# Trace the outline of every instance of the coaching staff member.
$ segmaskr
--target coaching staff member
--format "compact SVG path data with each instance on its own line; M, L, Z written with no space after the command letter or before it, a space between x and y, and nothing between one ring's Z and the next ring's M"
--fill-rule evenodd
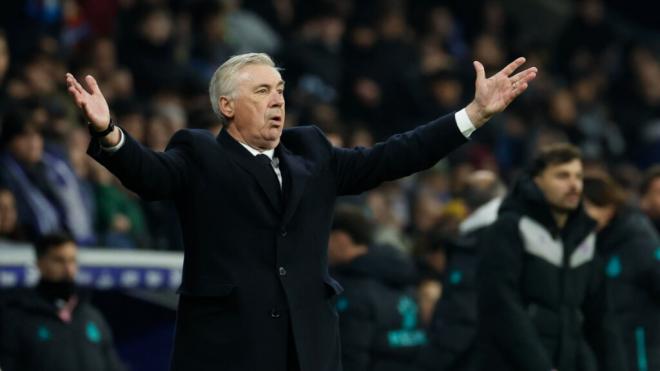
M464 110L443 117L367 149L333 148L320 130L312 125L283 130L285 119L284 81L270 57L264 54L246 54L232 57L217 69L210 82L210 96L213 109L223 121L224 128L217 137L201 130L181 130L174 135L164 153L147 150L112 122L107 104L93 76L86 76L87 90L69 73L66 78L69 92L87 119L94 137L89 148L89 154L116 175L124 185L147 200L174 199L184 235L185 255L171 370L341 371L337 314L330 300L343 289L328 274L326 249L336 196L361 193L389 180L397 179L428 168L466 141L466 136L508 105L525 90L538 71L533 67L513 75L526 59L519 58L487 80L482 64L474 62L477 74L475 98Z

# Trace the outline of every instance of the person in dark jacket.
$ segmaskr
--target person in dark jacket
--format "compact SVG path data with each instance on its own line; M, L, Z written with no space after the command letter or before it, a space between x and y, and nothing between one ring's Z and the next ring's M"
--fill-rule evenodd
M626 205L623 191L609 176L601 174L585 178L585 207L590 216L598 222L597 251L606 260L605 273L611 286L614 307L620 326L629 371L660 371L660 240L648 217L635 208Z
M12 299L4 303L5 307L0 313L0 369L4 371L119 371L124 369L114 349L111 332L101 313L84 300L77 292L74 281L77 270L77 247L71 237L61 234L50 234L42 237L36 245L37 267L42 277L35 289L13 295Z
M495 173L485 170L474 172L468 179L463 198L471 214L458 226L460 234L450 255L446 279L443 285L443 296L436 307L431 325L428 331L429 343L419 351L417 361L421 369L432 371L477 371L477 341L476 341L478 326L477 301L477 272L479 249L487 244L482 243L487 227L496 220L498 210L506 189Z
M144 147L110 121L110 111L96 81L86 75L87 90L71 74L67 75L68 90L88 121L93 139L87 152L117 176L125 186L147 200L174 200L183 232L184 258L171 367L172 371L202 370L337 371L342 370L337 315L334 306L328 305L343 289L328 273L327 248L333 209L337 196L358 194L374 188L385 181L397 179L428 168L466 141L466 137L509 104L529 86L537 71L534 67L512 75L526 60L521 57L487 80L482 64L476 62L475 100L461 110L369 148L335 148L316 126L302 126L284 129L285 117L284 81L271 58L265 54L249 53L232 57L217 69L210 85L211 104L224 126L217 138L205 130L180 130L173 136L165 152L157 152Z
M372 245L371 231L372 227L367 218L357 209L350 207L341 207L336 211L330 235L328 255L332 273L344 288L344 292L337 298L336 305L340 318L339 324L342 349L342 360L345 371L404 371L411 370L411 361L420 345L426 343L426 336L420 325L419 313L415 295L416 270L413 260L394 247L383 245Z
M648 216L656 230L656 231L660 233L660 165L656 165L649 168L645 173L640 186L640 209Z
M576 147L565 143L558 143L541 149L528 170L516 182L500 208L497 221L486 231L485 244L478 271L479 330L480 370L532 371L555 370L563 371L624 370L622 348L611 310L611 305L602 266L595 253L595 222L587 216L581 205L581 196L583 187L581 154Z

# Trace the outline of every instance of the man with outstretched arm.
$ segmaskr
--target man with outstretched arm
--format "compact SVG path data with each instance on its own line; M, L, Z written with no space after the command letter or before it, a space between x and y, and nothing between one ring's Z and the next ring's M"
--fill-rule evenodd
M327 256L328 237L336 196L362 193L386 181L400 178L430 167L464 142L473 131L505 108L524 91L538 71L533 67L513 74L526 60L520 57L492 77L486 78L483 66L478 62L473 63L477 74L475 98L465 109L438 119L367 149L334 148L318 128L311 126L283 129L285 118L284 81L270 57L264 54L251 53L232 57L218 68L210 82L210 95L212 107L225 126L217 138L202 130L181 130L174 135L164 153L147 150L112 122L108 106L94 78L86 75L86 89L69 73L66 78L69 92L87 119L93 136L88 153L116 175L123 184L147 200L173 199L176 204L184 237L185 254L171 370L266 370L341 371L337 315L331 299L343 289L328 275Z

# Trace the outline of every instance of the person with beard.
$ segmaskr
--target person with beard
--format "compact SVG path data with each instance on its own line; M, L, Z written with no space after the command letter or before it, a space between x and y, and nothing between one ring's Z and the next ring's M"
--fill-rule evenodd
M654 226L656 231L660 233L660 165L654 165L645 172L640 188L640 208L650 219Z
M339 325L342 349L342 361L345 371L403 371L414 370L411 361L419 347L426 342L426 335L420 324L418 306L415 297L415 286L417 275L414 262L402 252L393 247L385 245L374 245L372 241L372 225L359 209L343 205L336 210L329 239L328 258L332 274L344 288L344 292L337 298L335 305L339 314Z
M595 222L586 215L581 204L583 169L580 150L570 144L558 143L541 149L528 170L518 179L500 207L497 220L485 233L483 253L478 269L479 338L480 370L533 371L551 370L570 371L625 371L621 344L612 311L602 263L596 256Z
M119 371L124 369L114 349L112 337L109 327L101 313L85 300L76 289L75 277L78 270L77 257L77 247L72 238L64 234L56 233L43 236L35 245L36 264L41 276L35 289L18 294L6 303L0 317L0 369L4 371L29 371L36 370L63 371Z
M629 371L660 370L660 240L657 233L646 216L634 208L626 205L623 190L608 176L604 174L586 177L584 182L585 206L587 213L598 222L597 251L606 261L605 272L611 287L614 306L619 322Z

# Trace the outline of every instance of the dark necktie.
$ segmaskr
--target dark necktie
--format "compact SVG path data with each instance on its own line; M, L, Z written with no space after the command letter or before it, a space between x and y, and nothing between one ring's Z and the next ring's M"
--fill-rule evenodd
M267 156L263 154L259 154L255 156L255 157L264 168L263 174L269 178L267 182L269 186L269 190L268 191L275 195L279 202L281 202L282 190L276 173L271 163L271 159Z

